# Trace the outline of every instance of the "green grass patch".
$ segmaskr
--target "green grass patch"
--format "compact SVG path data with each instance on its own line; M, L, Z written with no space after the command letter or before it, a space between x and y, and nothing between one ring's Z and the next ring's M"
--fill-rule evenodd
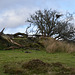
M5 74L4 71L4 65L9 64L7 63L11 63L20 62L18 63L22 62L20 63L27 62L34 59L38 59L46 63L54 63L59 62L64 65L70 67L75 67L75 53L70 54L68 53L47 53L46 51L40 50L42 51L32 50L26 50L18 49L20 50L16 49L17 50L4 50L2 51L1 49L0 54L0 75L7 75L9 74ZM25 51L29 51L31 53L25 53ZM20 69L20 67L16 67L19 69ZM43 75L45 74L40 74Z

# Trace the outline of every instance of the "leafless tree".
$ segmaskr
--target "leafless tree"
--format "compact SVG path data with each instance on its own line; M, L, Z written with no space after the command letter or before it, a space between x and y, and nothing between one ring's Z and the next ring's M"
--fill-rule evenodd
M27 19L27 23L28 22L33 25L37 27L36 32L37 33L41 33L43 37L44 36L50 36L50 37L56 34L59 36L53 36L56 38L61 38L65 40L68 40L72 38L74 34L74 29L72 23L70 22L73 18L73 14L67 13L66 15L58 14L60 13L55 10L51 10L53 9L48 10L44 9L46 10L39 10L34 13L35 14L30 15L30 17L31 18ZM63 19L60 17L64 16Z

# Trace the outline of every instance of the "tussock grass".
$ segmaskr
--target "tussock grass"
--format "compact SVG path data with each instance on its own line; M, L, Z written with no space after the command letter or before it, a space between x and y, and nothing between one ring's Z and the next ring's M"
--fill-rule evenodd
M58 52L64 52L71 53L75 52L75 48L74 44L65 42L63 41L58 41L52 38L48 37L44 37L43 39L42 37L42 43L43 43L45 47L47 52L51 53Z

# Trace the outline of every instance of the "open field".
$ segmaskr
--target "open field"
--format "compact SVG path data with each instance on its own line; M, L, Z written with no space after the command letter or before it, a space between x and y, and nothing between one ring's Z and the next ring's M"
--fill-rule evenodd
M25 50L19 49L20 50L15 49L17 50L3 50L5 51L1 50L0 53L0 75L8 75L3 73L4 71L3 66L8 63L11 62L26 62L33 59L39 59L45 62L50 63L60 62L65 65L69 67L75 67L75 53L70 54L68 53L48 53L42 50L43 51L32 50L28 50L32 53L25 53ZM27 51L27 50L26 49L26 51Z

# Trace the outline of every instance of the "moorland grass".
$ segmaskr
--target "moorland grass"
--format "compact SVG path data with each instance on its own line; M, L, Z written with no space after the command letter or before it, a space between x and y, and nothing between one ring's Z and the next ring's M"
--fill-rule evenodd
M41 50L41 51L34 50L30 50L29 49L30 53L26 53L24 52L29 50L25 50L19 49L20 50L17 49L15 50L0 50L0 75L9 75L2 72L4 72L4 67L3 66L9 63L19 62L23 62L21 63L29 61L33 59L39 59L44 62L49 63L54 63L59 62L65 65L65 66L74 67L75 67L75 53L69 54L71 53L62 53L64 52L60 53L62 52L54 53L48 53L45 51Z

